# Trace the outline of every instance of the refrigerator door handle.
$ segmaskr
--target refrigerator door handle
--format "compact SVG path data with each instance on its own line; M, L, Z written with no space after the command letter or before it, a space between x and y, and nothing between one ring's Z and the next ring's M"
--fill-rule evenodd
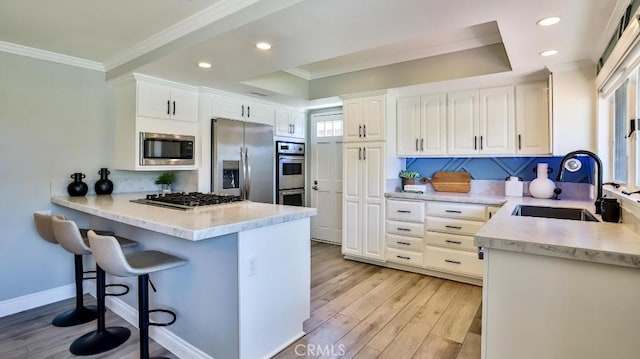
M245 191L247 200L249 199L251 180L251 168L250 161L248 155L248 148L245 148L245 163L247 170L247 175L245 178L245 186L246 190Z
M240 165L242 177L242 180L240 184L240 195L242 199L245 199L246 185L246 165L244 159L244 148L242 145L240 148Z

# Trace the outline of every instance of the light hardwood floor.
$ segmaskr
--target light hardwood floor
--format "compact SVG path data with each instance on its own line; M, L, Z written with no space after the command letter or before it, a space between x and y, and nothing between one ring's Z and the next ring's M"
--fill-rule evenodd
M480 358L481 307L482 288L476 286L390 269L342 259L340 246L312 242L311 317L304 325L306 335L279 353L276 359L308 357L329 358L378 358L473 359Z
M279 353L275 358L331 358L335 357L368 359L377 358L404 359L409 358L460 359L480 358L481 310L481 288L464 284L342 259L339 246L312 242L311 318L305 322L304 329L308 334ZM73 358L68 349L72 341L83 334L95 329L96 321L67 329L54 327L49 323L55 315L73 307L74 300L70 299L0 319L0 359L17 358ZM138 359L138 331L108 310L107 325L128 327L133 335L124 345L109 352L83 358ZM152 356L176 357L151 340L150 348ZM88 294L84 300L88 305L96 303Z

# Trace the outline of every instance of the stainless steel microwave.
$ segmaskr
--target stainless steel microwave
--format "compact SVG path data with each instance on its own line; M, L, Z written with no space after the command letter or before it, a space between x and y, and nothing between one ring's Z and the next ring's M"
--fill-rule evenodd
M153 133L145 132L140 132L140 165L144 166L179 165L195 165L194 152L194 148L195 136Z

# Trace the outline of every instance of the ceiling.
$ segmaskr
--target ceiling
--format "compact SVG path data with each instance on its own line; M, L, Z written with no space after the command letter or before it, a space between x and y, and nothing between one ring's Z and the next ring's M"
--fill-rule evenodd
M266 95L265 99L298 107L309 105L314 100L350 93L495 74L529 75L557 65L585 61L595 63L615 28L615 21L629 0L347 0L139 0L135 1L57 0L3 0L0 4L0 41L49 51L97 62L103 65L108 79L136 72L194 85L215 88L243 94L257 93ZM537 27L536 20L552 15L561 17L560 23L548 28ZM259 41L268 41L274 46L268 51L257 50L253 45ZM540 57L539 52L557 48L558 56ZM197 67L198 61L208 61L214 66L206 70Z

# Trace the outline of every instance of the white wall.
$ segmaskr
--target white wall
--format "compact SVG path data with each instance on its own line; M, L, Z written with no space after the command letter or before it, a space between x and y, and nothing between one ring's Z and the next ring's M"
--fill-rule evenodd
M569 152L580 149L594 151L596 150L596 139L598 135L596 131L596 102L595 79L595 67L587 62L556 69L552 68L553 80L553 155L562 156Z

